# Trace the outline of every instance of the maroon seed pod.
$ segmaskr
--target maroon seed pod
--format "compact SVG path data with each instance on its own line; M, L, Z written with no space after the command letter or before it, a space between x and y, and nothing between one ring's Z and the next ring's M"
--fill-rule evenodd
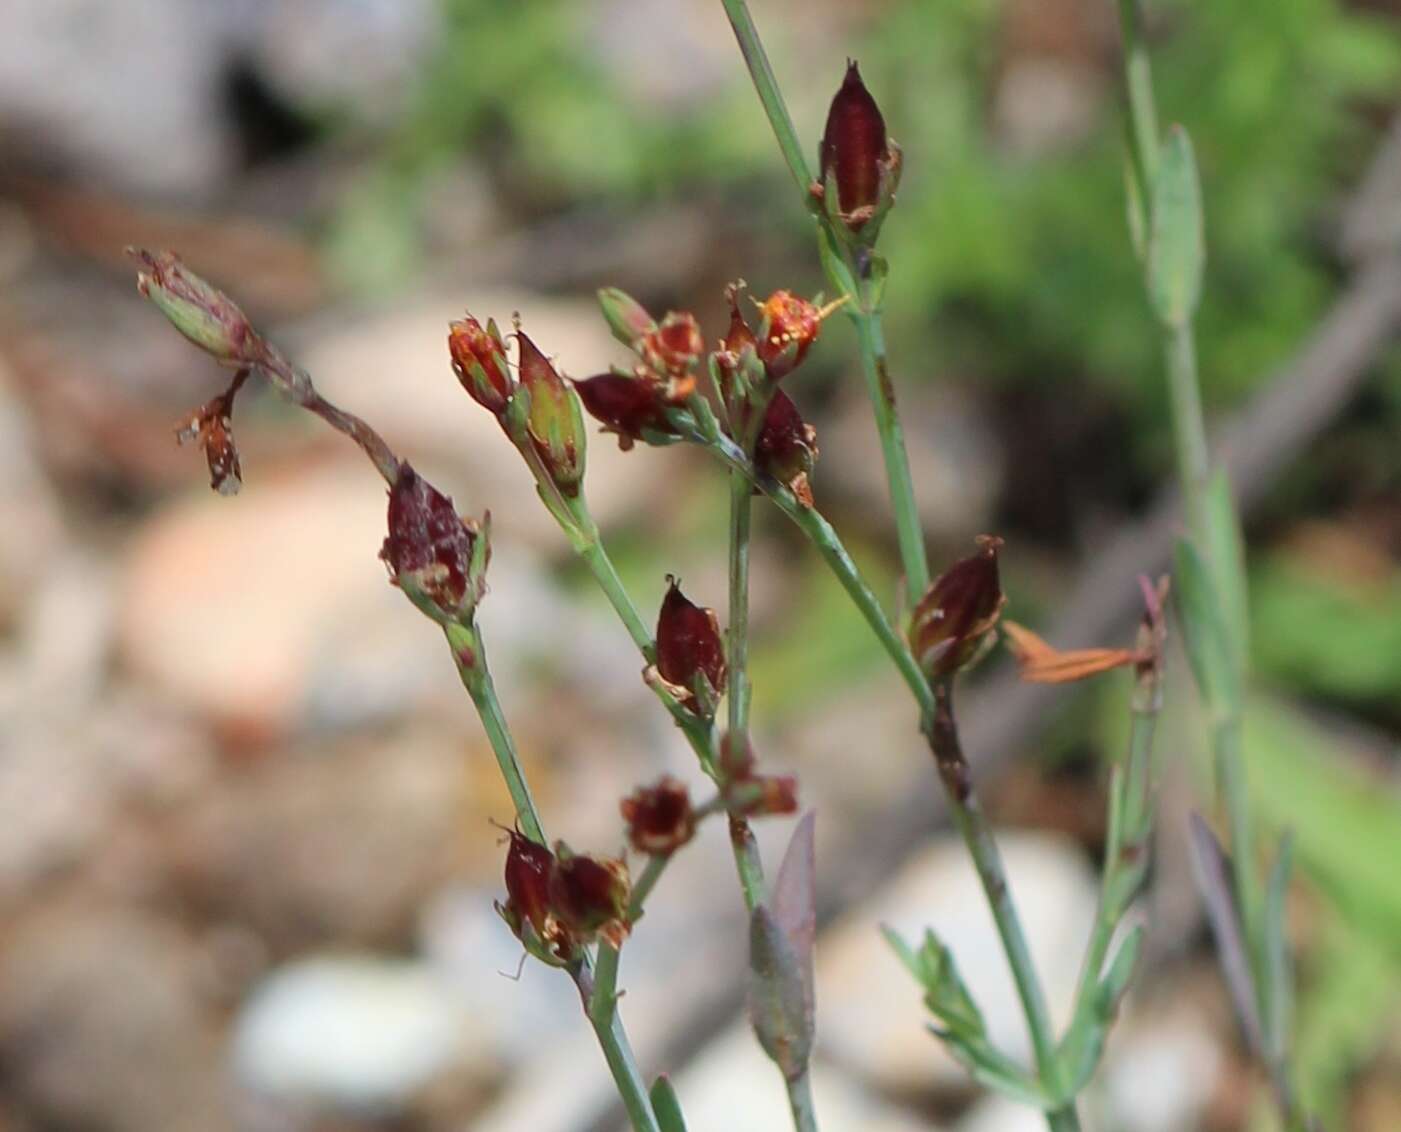
M549 882L550 910L580 943L600 935L617 945L627 936L627 914L630 895L630 884L626 864L622 860L569 854L561 846Z
M888 137L880 109L862 81L856 62L849 61L844 80L831 104L819 153L820 185L829 216L865 242L873 241L875 233L862 230L891 205L900 173L900 151Z
M663 601L657 627L657 669L662 678L673 687L689 709L701 716L710 716L725 682L726 665L723 639L713 610L697 606L684 596L676 579L668 575L668 591Z
M555 866L555 859L550 850L513 830L509 830L510 844L505 866L504 877L508 897L507 912L514 915L518 922L528 923L540 939L547 939L550 903L549 892L550 878Z
M819 453L815 429L802 418L794 402L780 389L775 389L767 406L764 422L755 446L754 460L759 469L786 484L805 506L812 507L813 501L809 479Z
M639 788L620 803L620 811L627 825L629 841L638 852L656 855L670 854L691 840L695 832L695 819L687 787L674 777L665 776L652 786Z
M462 620L470 616L485 589L484 575L489 549L484 531L458 517L451 500L418 475L407 462L401 462L395 482L389 492L388 533L379 555L389 567L392 581L422 610L437 621Z
M609 373L575 381L574 386L586 411L605 426L605 430L617 434L621 449L627 450L648 431L668 435L679 435L666 419L667 398L663 384L647 377Z
M978 538L979 552L957 562L934 581L913 612L909 634L914 655L925 675L932 681L950 677L977 659L986 640L996 625L1006 601L1000 586L997 557L1002 539L985 535Z
M450 322L448 342L453 368L461 384L473 399L498 416L504 412L516 385L505 358L504 342L492 321L485 330L478 321L469 314L462 319Z

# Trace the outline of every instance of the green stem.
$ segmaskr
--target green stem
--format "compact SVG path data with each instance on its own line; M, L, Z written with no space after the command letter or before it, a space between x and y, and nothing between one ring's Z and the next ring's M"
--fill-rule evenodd
M1159 147L1157 119L1152 87L1151 68L1146 45L1143 41L1139 0L1119 0L1119 11L1130 119L1130 151L1135 175L1140 188L1140 231L1148 231L1147 214Z
M480 632L474 624L465 626L451 622L443 628L460 677L475 705L516 811L516 820L523 834L539 844L547 844L540 817L519 762L518 755L492 681Z
M732 27L766 115L773 130L783 157L799 189L807 197L814 179L804 156L801 143L786 107L763 45L744 0L723 0L723 5Z
M481 635L475 624L451 623L443 627L461 679L477 709L516 810L518 824L525 835L540 844L547 844L540 818L521 767L515 745L494 688ZM635 1132L661 1132L652 1111L646 1087L616 1008L617 950L605 943L600 948L597 978L593 976L586 959L571 970L604 1057Z
M671 854L653 854L648 859L647 863L632 886L628 912L629 923L635 923L643 913L645 902L671 860Z
M1146 871L1148 843L1151 832L1151 752L1160 704L1155 673L1142 675L1132 714L1128 755L1124 763L1112 771L1109 792L1109 817L1099 903L1074 1001L1076 1015L1097 986L1116 929L1137 893Z
M791 1114L796 1132L817 1132L818 1127L809 1071L805 1070L801 1075L794 1079L785 1081Z
M902 425L897 410L894 388L889 375L880 312L863 303L851 313L858 336L863 371L878 430L905 578L907 602L911 608L922 598L929 585L930 578L923 533L915 496Z
M1210 474L1210 460L1200 396L1193 329L1190 322L1163 331L1177 463L1189 533L1203 555L1209 555L1210 541L1207 528L1206 496Z
M818 510L805 505L784 485L772 477L757 471L741 449L725 436L711 443L694 431L688 436L733 471L741 472L751 484L757 487L807 536L850 597L897 668L920 707L922 716L928 716L933 711L933 696L903 637L895 628L834 529Z
M949 798L955 820L971 857L992 913L1025 1015L1041 1084L1053 1096L1061 1092L1052 1024L1044 996L1007 881L1005 870L989 824L972 789L971 772L962 750L954 713L952 681L944 680L934 685L935 710L926 736ZM1046 1114L1051 1129L1079 1129L1073 1101Z
M749 570L753 485L742 471L733 468L730 472L729 584L728 667L728 712L729 742L742 745L748 744L748 728L750 689L747 670L748 653Z

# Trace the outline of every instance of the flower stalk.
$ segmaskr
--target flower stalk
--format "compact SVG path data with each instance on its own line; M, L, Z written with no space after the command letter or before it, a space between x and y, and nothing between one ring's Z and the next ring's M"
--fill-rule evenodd
M1228 833L1229 889L1205 894L1207 904L1238 923L1218 932L1218 952L1241 1006L1243 1029L1270 1076L1275 1101L1286 1127L1306 1127L1292 1078L1287 1020L1290 1013L1287 950L1280 908L1266 896L1266 888L1282 890L1287 877L1267 887L1258 870L1248 788L1241 750L1248 640L1242 528L1223 472L1212 465L1201 399L1194 326L1205 257L1200 196L1194 159L1185 131L1177 126L1161 141L1139 0L1118 0L1128 126L1130 222L1160 334L1187 537L1179 549L1179 598L1188 652L1200 695L1207 705L1218 795ZM1240 937L1243 954L1227 956L1223 940Z

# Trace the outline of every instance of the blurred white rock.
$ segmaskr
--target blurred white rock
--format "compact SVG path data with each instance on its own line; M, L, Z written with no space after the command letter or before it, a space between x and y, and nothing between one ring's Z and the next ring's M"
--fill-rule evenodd
M435 1078L461 1063L470 1050L467 1022L430 968L420 963L363 955L327 956L301 960L275 972L252 993L234 1024L232 1056L237 1080L259 1097L365 1113L392 1113L404 1110Z
M827 1054L876 1086L912 1094L967 1083L966 1073L928 1032L921 993L879 932L887 924L916 947L930 926L953 952L960 973L981 1007L992 1043L1027 1064L1032 1055L1021 1009L987 903L962 841L950 832L908 862L870 902L855 909L818 939L818 1025ZM1067 1018L1097 898L1096 878L1078 848L1063 838L1034 833L999 831L999 839L1009 883L1055 1020L1061 1025Z

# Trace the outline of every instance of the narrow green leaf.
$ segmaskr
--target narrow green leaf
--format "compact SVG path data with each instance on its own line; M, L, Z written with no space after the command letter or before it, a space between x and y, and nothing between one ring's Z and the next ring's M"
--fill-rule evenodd
M1191 318L1199 301L1205 257L1200 189L1192 146L1186 131L1180 126L1174 126L1163 145L1152 189L1150 228L1148 246L1148 285L1151 303L1159 319L1169 327L1184 326Z
M655 1080L650 1091L650 1098L661 1132L687 1132L679 1100L672 1084L666 1075L659 1075Z
M1204 699L1216 710L1228 709L1239 701L1238 671L1233 661L1220 603L1208 567L1192 543L1179 539L1176 546L1176 584L1174 588L1181 617L1186 650L1197 685Z
M958 972L952 953L938 938L932 930L927 931L920 950L916 953L891 929L883 927L882 932L905 966L925 990L925 1006L943 1025L959 1036L970 1040L981 1037L985 1031L985 1024L980 1011Z
M892 928L888 925L881 925L879 930L891 948L915 980L923 984L924 980L923 968L917 955L905 940Z
M1264 1005L1266 1040L1271 1057L1277 1061L1286 1055L1292 1017L1292 984L1290 954L1285 922L1288 887L1292 868L1293 836L1287 831L1281 840L1277 857L1268 882L1265 910L1263 947L1264 951L1264 989L1267 996Z
M948 1051L969 1073L975 1081L989 1089L1002 1094L1026 1106L1046 1111L1056 1107L1056 1103L1034 1078L1009 1059L980 1038L964 1038L930 1024L929 1031L941 1040Z
M1098 1012L1107 1025L1112 1020L1136 970L1144 936L1144 926L1140 924L1134 927L1123 940L1100 981L1097 997Z
M1227 637L1238 673L1244 674L1248 665L1249 637L1248 599L1245 553L1239 521L1234 503L1229 480L1224 468L1218 468L1211 478L1205 494L1207 552L1227 631Z

